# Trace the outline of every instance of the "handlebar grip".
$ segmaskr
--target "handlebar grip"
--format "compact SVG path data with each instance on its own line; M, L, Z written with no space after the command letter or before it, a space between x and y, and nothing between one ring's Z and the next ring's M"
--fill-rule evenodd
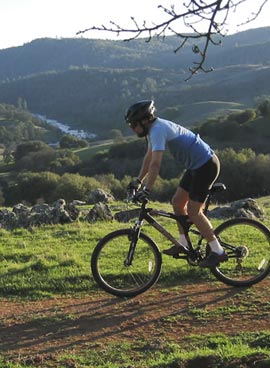
M127 190L127 200L132 201L134 201L136 193L136 190L134 189L130 189L132 190Z

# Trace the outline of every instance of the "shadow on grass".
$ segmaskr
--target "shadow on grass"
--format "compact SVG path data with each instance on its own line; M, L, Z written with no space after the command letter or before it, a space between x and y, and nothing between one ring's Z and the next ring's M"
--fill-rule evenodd
M193 284L186 284L184 288L163 291L159 288L155 288L141 296L131 299L125 300L102 294L82 299L77 298L55 299L43 305L41 301L35 302L28 302L29 306L25 305L25 313L18 314L12 323L5 318L0 321L0 351L8 353L21 354L34 350L40 354L53 353L68 349L81 349L110 341L122 341L127 339L133 342L139 339L159 337L166 339L171 334L171 330L176 329L180 332L175 335L179 341L183 338L183 330L188 335L196 332L196 326L202 328L208 326L200 326L197 321L193 320L189 310L192 302L192 308L212 308L217 307L225 301L229 303L244 290L202 283ZM79 283L79 279L75 280Z

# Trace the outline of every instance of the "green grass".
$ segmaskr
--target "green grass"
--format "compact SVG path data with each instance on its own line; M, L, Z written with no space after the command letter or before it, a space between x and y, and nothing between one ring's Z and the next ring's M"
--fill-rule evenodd
M227 101L226 102L222 101L205 101L201 102L196 102L191 104L181 105L175 106L173 112L169 111L171 109L165 110L165 115L169 118L173 120L181 116L181 120L184 121L186 126L201 124L202 120L207 119L211 117L221 116L229 113L242 111L245 107L243 104Z
M82 161L91 159L95 154L100 153L107 152L109 149L113 144L113 140L109 140L101 142L93 144L92 144L88 147L77 150L75 152L79 157Z
M103 349L101 354L89 351L82 360L80 356L80 367L88 367L103 368L122 367L128 368L132 367L167 368L176 368L189 361L188 367L196 367L195 361L205 362L205 367L226 368L231 360L241 359L259 355L263 358L267 358L269 345L265 344L261 347L260 342L264 340L269 341L270 334L266 332L261 334L240 334L235 336L230 339L223 335L206 335L190 337L185 340L181 346L171 341L162 340L148 341L139 341L133 344L110 344ZM215 362L215 365L207 365L208 361ZM77 356L72 356L74 362L78 361ZM239 365L235 365L234 368L239 368ZM195 365L191 365L193 360Z
M126 141L132 141L137 138L133 135L128 135L130 136L126 136L123 138L123 142L121 141L117 142L117 140L111 139L103 140L99 141L95 141L91 143L90 143L89 147L79 149L74 151L79 157L82 161L86 161L91 159L94 155L108 152L111 147L112 146L116 144L125 142Z
M30 229L0 230L0 298L22 302L27 299L36 299L53 298L61 295L78 297L88 294L97 295L99 290L92 277L89 266L91 254L96 244L105 234L120 228L129 228L129 224L120 224L116 221L108 222L98 222L94 224L76 222L71 224L36 227ZM93 347L92 343L75 354L72 348L54 354L26 356L22 355L0 356L0 368L60 367L92 368L192 368L202 366L213 368L229 368L250 367L256 360L263 360L266 367L270 366L269 358L270 332L240 332L229 336L213 333L182 337L181 345L161 331L160 333L143 340L135 339L131 342L125 341L103 345L99 342ZM206 325L216 318L222 317L228 321L235 312L240 316L259 312L263 315L268 315L269 305L260 302L260 298L252 288L236 294L231 303L213 309L206 306L201 308L194 306L191 297L188 313L164 316L161 322L171 327L187 318L198 324ZM215 280L208 270L203 270L189 266L183 261L163 256L163 269L158 285L163 293L171 292L181 287L181 283L195 282L203 278L210 281ZM33 316L33 322L37 322L42 326L69 320L77 319L76 315L55 314L51 316ZM155 240L161 250L170 244L154 230L146 225L144 231ZM176 226L171 220L161 219L171 233L177 234ZM156 203L152 206L170 210L169 205ZM270 202L264 197L260 202L268 204ZM266 211L269 220L269 207ZM214 227L219 223L213 221Z
M221 334L211 334L187 337L180 345L165 339L161 339L142 341L135 341L132 343L123 343L100 345L95 349L85 349L85 352L79 355L68 352L64 352L55 357L50 354L43 356L18 357L8 362L0 358L0 364L1 368L28 368L36 366L49 367L103 368L175 368L188 367L193 368L197 367L214 368L230 368L249 367L254 366L254 362L262 361L265 365L257 365L260 367L269 367L269 351L270 333L267 331L258 333L240 333L230 338ZM241 362L248 362L250 365L242 365ZM39 358L44 363L39 365Z
M19 229L12 231L0 230L0 296L5 297L11 297L36 298L41 296L45 297L61 294L73 294L79 292L88 292L92 289L95 290L95 286L90 276L89 263L91 253L93 248L99 239L108 231L112 230L116 225L111 223L102 223L95 226L87 223L74 223L69 225L47 226L34 228L30 231L23 229Z
M75 152L79 157L82 161L87 160L88 160L94 156L98 153L107 152L112 145L112 142L107 142L109 143L105 143L92 146L75 151Z
M32 298L49 297L61 294L70 294L96 292L97 287L91 276L89 267L91 254L96 244L105 234L122 227L129 227L128 223L124 225L115 221L107 223L99 222L95 225L84 222L77 222L72 224L37 227L30 230L20 229L9 231L0 229L0 297ZM164 271L160 283L166 285L171 285L178 281L179 273L179 263L167 259L164 266ZM145 229L148 234L153 236L162 248L169 245L163 239L146 226ZM189 274L190 268L182 261L183 273Z
M109 232L123 228L129 228L130 224L121 224L116 221L108 222L99 222L92 224L83 221L62 225L49 225L28 229L16 229L11 232L0 228L0 297L11 298L28 298L52 297L58 295L97 292L97 286L92 277L90 270L90 260L93 249L99 240ZM206 277L211 277L207 271L188 266L185 261L177 261L167 256L163 263L163 270L158 284L165 287L177 285L180 277L185 280ZM144 231L157 243L161 250L170 246L170 242L148 225L144 225ZM161 223L165 225L177 237L177 229L174 221L160 219ZM170 206L164 204L159 207L170 208ZM112 264L112 272L118 271ZM159 206L157 203L152 206Z
M111 231L130 227L130 224L121 224L116 221L108 222L100 221L94 224L83 222L78 222L62 225L49 225L28 229L16 229L11 232L0 228L0 297L11 298L29 298L50 297L61 294L71 294L97 292L97 287L90 272L90 258L93 250L99 240ZM157 284L162 287L173 287L179 283L179 278L185 281L203 279L213 279L208 270L204 270L190 266L184 260L176 260L170 257L163 257L163 264L161 276ZM149 225L145 225L143 231L155 240L161 251L170 245L170 242ZM160 218L159 221L173 234L177 237L176 224L171 220ZM152 206L170 210L170 205L156 203ZM212 221L216 227L220 221ZM118 271L112 267L111 272Z

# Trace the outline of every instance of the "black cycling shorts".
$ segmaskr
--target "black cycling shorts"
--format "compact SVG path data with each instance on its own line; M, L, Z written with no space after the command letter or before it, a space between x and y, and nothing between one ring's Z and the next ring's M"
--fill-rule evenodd
M213 157L203 165L197 169L191 170L187 170L180 181L179 186L189 193L189 198L195 201L202 203L204 202L213 184L219 176L220 168L220 163L218 157L214 154Z

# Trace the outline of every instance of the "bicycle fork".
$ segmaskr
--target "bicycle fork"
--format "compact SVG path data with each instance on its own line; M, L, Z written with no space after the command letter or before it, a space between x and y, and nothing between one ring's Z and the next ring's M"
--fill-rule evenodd
M132 263L136 246L139 238L141 229L143 222L143 220L137 220L135 224L132 229L132 231L129 237L130 243L130 245L128 253L126 258L124 262L124 265L127 267L132 265Z

